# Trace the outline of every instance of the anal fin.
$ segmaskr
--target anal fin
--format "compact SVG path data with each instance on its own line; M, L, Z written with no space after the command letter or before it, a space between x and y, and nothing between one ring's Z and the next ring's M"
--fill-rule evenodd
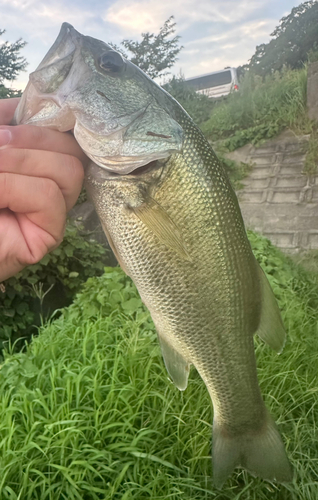
M187 386L190 368L190 363L173 347L171 345L163 336L158 334L160 344L165 365L169 375L176 386L181 391L185 390Z

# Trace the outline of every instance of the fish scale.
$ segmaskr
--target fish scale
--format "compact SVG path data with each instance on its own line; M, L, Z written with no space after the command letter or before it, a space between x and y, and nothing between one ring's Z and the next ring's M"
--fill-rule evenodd
M202 159L202 154L194 154L195 148L201 147L203 154L206 147L198 131L192 131L188 138L185 127L184 153L171 158L165 168L164 178L153 194L156 200L171 216L184 235L184 242L192 261L184 260L158 241L157 237L140 221L137 228L134 214L127 218L125 204L119 208L110 196L111 192L116 198L116 191L108 188L113 181L122 194L131 184L130 180L107 179L101 186L88 174L87 184L101 221L105 221L121 261L135 283L154 320L159 334L168 338L172 346L197 368L209 391L219 419L233 432L240 433L242 428L263 428L265 412L257 382L255 358L252 335L257 329L260 304L258 288L257 266L242 224L238 225L236 198L222 171L217 173L211 182L209 170L215 171L219 168L214 155L209 155L207 164ZM215 366L215 360L219 360L219 366ZM227 265L230 255L231 265Z
M276 302L267 280L254 257L245 230L236 196L216 156L202 134L178 103L130 62L124 59L105 43L78 33L71 25L64 23L57 40L32 76L15 115L17 123L29 123L64 130L73 123L75 136L82 148L93 161L86 171L86 184L108 240L124 271L131 276L154 321L168 373L180 391L186 389L191 363L197 369L211 395L214 411L212 456L214 481L220 487L235 467L243 467L262 478L284 482L292 479L292 472L276 425L266 409L258 386L253 336L256 332L273 348L280 352L284 343L285 333ZM50 105L57 101L59 106ZM112 69L114 59L117 65Z

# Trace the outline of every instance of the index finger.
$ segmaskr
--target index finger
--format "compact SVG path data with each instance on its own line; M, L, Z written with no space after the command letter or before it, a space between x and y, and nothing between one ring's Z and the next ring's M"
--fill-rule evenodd
M16 108L19 102L20 98L12 98L10 99L4 99L0 100L0 129L5 129L10 131L11 135L11 140L5 147L24 149L44 150L67 154L77 157L84 165L88 163L88 158L78 144L72 133L64 133L44 127L32 125L22 125L8 126L11 122Z
M10 124L10 123L12 119L16 108L19 102L20 98L12 98L10 99L1 99L0 102L0 125L5 125Z
M40 126L32 125L16 125L14 126L0 126L0 130L3 129L9 130L11 134L11 140L5 147L22 149L45 150L69 155L77 157L84 165L88 162L88 158L80 147L72 134L67 132L61 132Z

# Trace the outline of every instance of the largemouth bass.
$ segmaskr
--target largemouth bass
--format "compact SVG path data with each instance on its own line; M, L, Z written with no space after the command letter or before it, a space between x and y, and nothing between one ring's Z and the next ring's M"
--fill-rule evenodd
M176 101L135 66L104 42L80 34L71 25L64 23L56 41L30 79L16 112L16 122L50 127L62 131L73 131L79 144L92 161L86 172L86 184L110 244L122 268L133 280L155 323L166 367L171 378L180 390L186 390L190 365L194 365L205 383L212 400L214 411L212 456L214 481L220 487L235 467L242 467L261 478L283 482L291 480L292 474L280 435L272 418L265 407L258 384L253 339L255 332L275 350L280 351L284 345L285 332L274 296L267 280L253 255L245 230L236 196L212 149L188 115Z

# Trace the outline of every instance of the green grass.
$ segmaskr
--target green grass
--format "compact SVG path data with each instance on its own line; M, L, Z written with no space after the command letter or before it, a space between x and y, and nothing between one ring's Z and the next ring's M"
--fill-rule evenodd
M310 251L304 251L299 253L292 256L293 260L300 266L304 268L307 272L312 274L316 279L318 284L318 250L312 250Z
M24 353L7 354L0 371L0 500L103 500L107 499L218 500L312 500L318 497L318 398L317 375L318 340L317 322L318 289L311 277L277 251L268 241L251 233L250 237L257 256L268 275L279 301L289 334L284 352L279 356L256 338L256 347L260 385L267 404L278 424L296 474L293 484L285 486L264 482L242 471L236 471L220 491L212 485L211 443L212 411L207 390L193 368L187 390L179 393L168 378L161 357L153 325L129 279L118 269L107 268L102 278L90 278L75 303L64 311L63 315L44 328Z

